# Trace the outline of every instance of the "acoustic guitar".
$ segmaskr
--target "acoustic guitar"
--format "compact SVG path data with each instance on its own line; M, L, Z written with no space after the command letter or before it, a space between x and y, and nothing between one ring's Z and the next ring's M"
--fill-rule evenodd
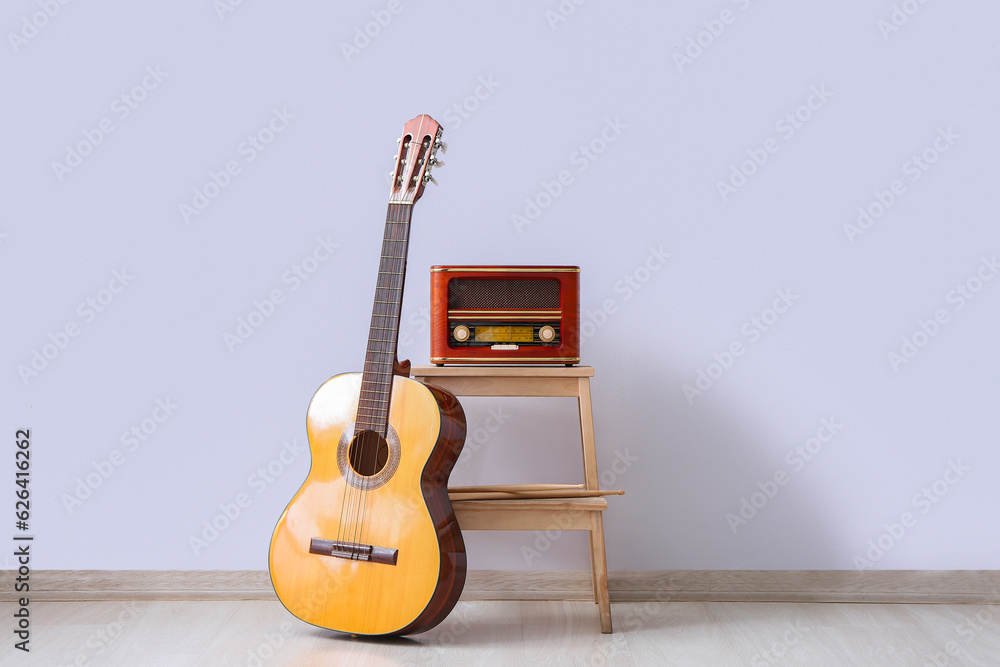
M465 415L457 399L447 391L408 379L409 362L398 363L396 351L412 207L422 194L443 143L439 123L423 114L405 124L396 158L363 373L340 374L325 382L314 395L307 412L307 428L312 460L308 476L279 519L271 539L269 555L270 579L281 602L293 615L316 626L359 635L398 635L422 632L438 624L455 606L466 579L465 545L446 491L449 475L465 441Z

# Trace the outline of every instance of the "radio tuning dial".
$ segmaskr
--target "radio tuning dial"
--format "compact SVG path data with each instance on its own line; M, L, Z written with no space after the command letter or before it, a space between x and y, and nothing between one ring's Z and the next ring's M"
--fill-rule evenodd
M551 326L547 325L540 328L539 333L539 338L544 342L551 342L555 337L555 329Z
M456 341L462 342L467 341L470 335L470 332L468 327L464 325L459 325L454 328L453 332L453 336Z

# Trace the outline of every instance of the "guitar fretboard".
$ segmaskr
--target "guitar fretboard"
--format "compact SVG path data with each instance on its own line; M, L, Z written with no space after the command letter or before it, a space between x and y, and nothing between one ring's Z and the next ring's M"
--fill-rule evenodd
M411 212L412 204L389 204L365 362L355 431L372 430L385 437L387 428L389 405L397 346L399 324L406 265Z

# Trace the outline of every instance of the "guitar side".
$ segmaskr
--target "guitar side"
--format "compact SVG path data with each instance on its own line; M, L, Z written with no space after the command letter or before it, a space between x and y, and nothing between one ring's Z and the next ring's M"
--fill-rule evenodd
M463 410L455 397L444 390L395 376L390 404L389 423L399 438L397 467L384 484L362 493L345 479L337 456L343 434L356 418L362 374L335 375L318 390L308 408L307 423L312 459L311 471L277 523L271 541L269 564L272 583L280 600L291 613L310 624L343 632L370 635L412 634L432 628L452 610L464 585L466 566L464 543L447 495L447 479L464 442L465 423ZM312 539L336 540L344 538L397 551L396 564L348 559L309 552Z

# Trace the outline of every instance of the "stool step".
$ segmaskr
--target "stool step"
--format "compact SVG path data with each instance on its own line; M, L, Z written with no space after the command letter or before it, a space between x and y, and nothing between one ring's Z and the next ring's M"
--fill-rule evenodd
M601 513L607 509L607 499L602 497L558 499L486 500L456 500L451 503L461 530L576 530L593 531Z

